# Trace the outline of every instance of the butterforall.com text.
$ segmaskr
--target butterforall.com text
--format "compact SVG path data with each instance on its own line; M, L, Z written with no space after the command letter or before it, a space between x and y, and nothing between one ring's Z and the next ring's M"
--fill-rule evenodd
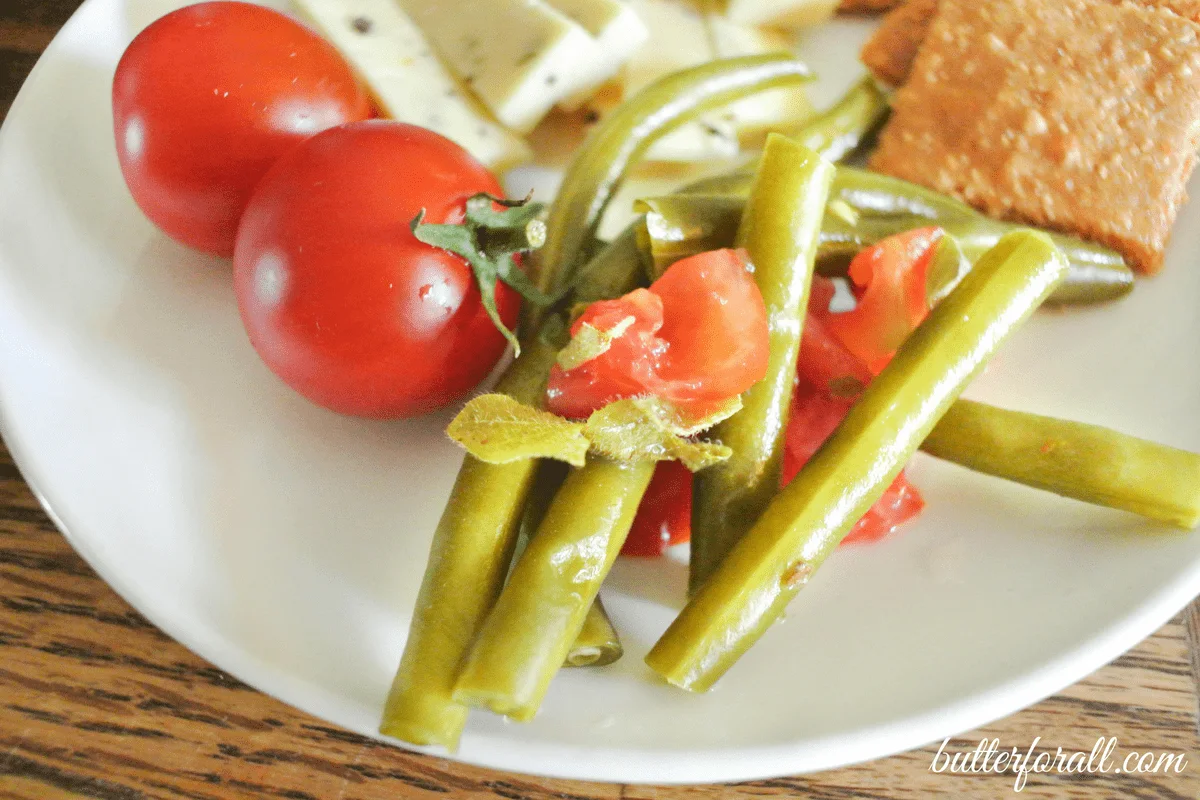
M973 751L946 752L951 739L943 741L930 766L930 772L957 774L1014 774L1014 791L1021 792L1031 774L1105 774L1183 772L1189 764L1183 753L1121 752L1116 737L1100 737L1090 751L1068 751L1059 746L1055 751L1037 749L1042 738L1036 737L1026 750L1002 748L999 739L983 739Z

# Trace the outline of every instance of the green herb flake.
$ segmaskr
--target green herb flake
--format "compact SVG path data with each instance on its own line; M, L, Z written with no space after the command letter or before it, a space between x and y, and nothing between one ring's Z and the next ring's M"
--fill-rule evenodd
M702 415L691 413L668 401L651 396L638 398L632 401L640 410L660 428L681 437L692 437L735 415L742 407L741 397L737 396L709 409Z
M610 404L592 414L586 424L586 434L591 440L592 452L617 460L632 461L659 460L678 460L694 472L728 459L732 453L731 448L718 443L690 440L676 434L664 427L656 413L649 413L635 400L622 400Z
M569 371L597 358L609 350L615 340L625 334L636 321L635 316L626 316L608 330L602 330L585 322L557 356L557 364L561 369Z
M584 425L523 404L503 394L485 394L472 399L446 428L448 436L476 458L487 463L502 464L528 458L554 458L578 467L584 464L589 445Z

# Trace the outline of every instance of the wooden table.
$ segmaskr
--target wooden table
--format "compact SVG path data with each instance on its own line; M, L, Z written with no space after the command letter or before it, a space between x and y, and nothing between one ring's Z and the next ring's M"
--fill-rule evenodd
M843 800L851 798L1003 798L1013 791L1011 776L933 774L930 769L936 746L817 776L773 779L735 785L666 788L539 779L464 766L439 758L409 754L336 728L260 694L203 661L156 629L112 592L71 549L39 507L5 449L0 444L0 800L50 800L77 796L105 800L254 798L296 800L468 797L593 799L797 796ZM1089 750L1100 736L1117 736L1122 750L1183 752L1192 763L1181 774L1034 776L1020 796L1035 798L1121 798L1193 800L1199 796L1200 605L1199 601L1141 645L1082 682L1029 709L951 741L955 751L971 750L984 737L1024 749L1041 736L1040 747ZM0 5L0 109L6 109L37 57L80 0L11 0Z

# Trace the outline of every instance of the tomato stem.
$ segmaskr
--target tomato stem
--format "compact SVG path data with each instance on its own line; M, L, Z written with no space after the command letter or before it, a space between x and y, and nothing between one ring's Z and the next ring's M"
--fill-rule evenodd
M524 300L539 306L549 306L558 299L544 294L521 270L514 256L540 248L546 241L545 209L543 204L531 202L528 197L522 200L508 200L481 193L466 200L463 222L455 224L424 223L424 209L413 219L410 226L415 237L422 242L458 255L471 266L479 287L482 303L491 320L519 354L520 346L514 332L505 325L498 312L496 301L497 283L503 283L518 293Z

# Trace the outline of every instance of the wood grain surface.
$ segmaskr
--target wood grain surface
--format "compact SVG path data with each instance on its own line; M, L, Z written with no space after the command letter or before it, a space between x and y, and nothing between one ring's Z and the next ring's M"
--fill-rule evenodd
M672 800L740 797L883 798L995 798L1013 795L1012 775L951 775L930 772L937 745L850 768L813 775L722 786L652 787L540 779L464 766L440 758L411 754L338 729L260 694L202 660L153 627L109 589L72 550L39 506L5 449L0 444L0 800L51 800L83 797L101 800L223 800L227 799L346 800L449 797L586 800L609 798ZM1040 736L1039 749L1090 750L1099 737L1117 737L1120 756L1130 751L1184 753L1190 764L1181 773L1034 775L1019 796L1035 798L1186 800L1200 799L1200 601L1133 650L1085 680L1027 710L952 740L949 749L969 752L985 737L1025 750ZM78 0L0 0L0 110L6 110L41 50L78 5Z

